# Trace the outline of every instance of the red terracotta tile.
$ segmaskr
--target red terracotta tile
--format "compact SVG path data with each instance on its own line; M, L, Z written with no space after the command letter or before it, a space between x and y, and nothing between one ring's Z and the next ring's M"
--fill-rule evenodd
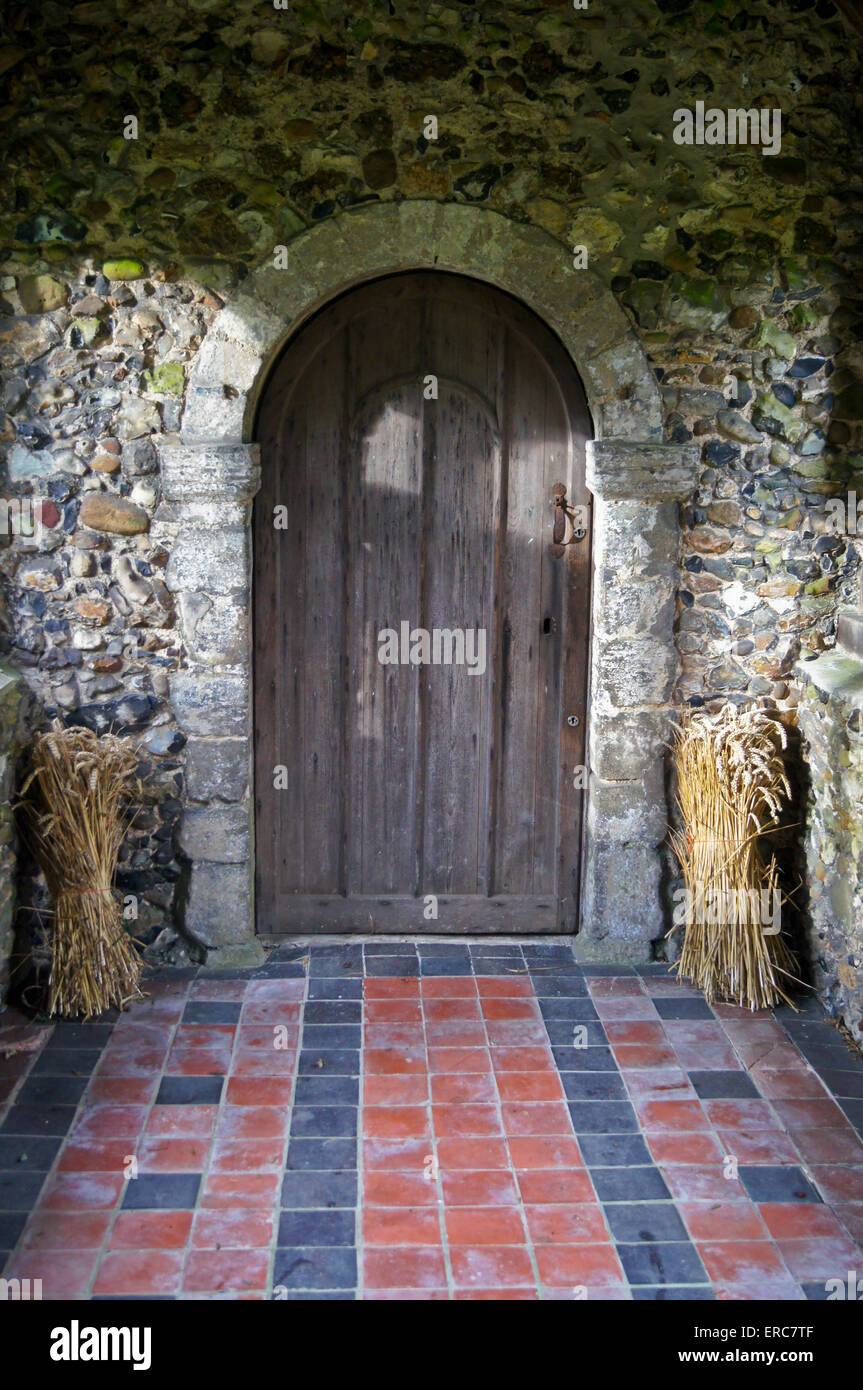
M433 1074L454 1074L459 1075L485 1073L491 1072L492 1062L489 1050L484 1048L430 1047L428 1054L428 1071Z
M405 1171L372 1171L366 1170L363 1175L363 1208L380 1207L386 1208L403 1207L436 1206L438 1198L437 1183L426 1178L424 1171L409 1170Z
M497 1086L502 1102L548 1101L563 1100L563 1091L559 1078L550 1072L498 1072L497 1077Z
M423 1302L432 1301L449 1301L449 1294L447 1288L411 1289L381 1288L370 1289L366 1287L363 1292L363 1301L391 1301L396 1302L419 1301Z
M183 1283L183 1290L211 1291L265 1289L268 1281L269 1252L265 1250L237 1249L213 1251L196 1249L189 1253Z
M446 1233L450 1246L485 1246L524 1245L526 1240L524 1224L518 1209L504 1206L471 1207L467 1206L448 1207L445 1214Z
M661 1021L650 1021L626 1020L624 1021L610 1021L605 1024L605 1030L609 1043L614 1047L621 1045L640 1045L669 1046Z
M646 1100L640 1099L634 1103L642 1128L648 1131L672 1134L690 1133L709 1129L708 1120L698 1100Z
M675 1054L680 1065L687 1070L730 1070L739 1069L738 1061L732 1047L697 1042L675 1044Z
M863 1203L863 1168L858 1166L830 1165L819 1164L812 1167L811 1172L825 1200L833 1206L846 1203Z
M750 1201L740 1178L725 1178L722 1163L712 1161L709 1166L689 1165L677 1166L673 1164L663 1167L662 1174L673 1196L684 1201L702 1201L720 1203L742 1200Z
M794 1129L791 1135L792 1140L806 1162L813 1164L863 1165L863 1144L849 1124L843 1129L839 1128L819 1129Z
M191 1245L198 1249L251 1249L268 1248L271 1242L276 1218L272 1210L241 1209L237 1210L203 1210L196 1213Z
M296 1065L296 1050L273 1050L268 1052L237 1052L233 1060L232 1071L234 1076L262 1078L273 1077L285 1079L292 1078Z
M752 1302L757 1301L804 1301L805 1296L797 1283L789 1275L784 1279L777 1276L772 1278L760 1278L747 1283L730 1283L723 1281L714 1283L714 1292L718 1301Z
M762 1278L784 1278L787 1274L786 1268L773 1242L768 1240L750 1241L698 1241L698 1251L711 1280L719 1282L755 1285Z
M220 1107L213 1105L164 1105L160 1104L153 1107L148 1118L145 1133L149 1137L156 1136L168 1138L207 1138L213 1134Z
M589 993L594 1000L612 998L643 998L644 993L640 979L627 975L615 976L588 976L586 982Z
M636 1070L625 1070L624 1080L628 1091L633 1099L650 1100L688 1100L697 1099L695 1091L691 1084L687 1075L676 1064L674 1066L650 1067Z
M221 1112L218 1125L218 1139L285 1139L290 1117L290 1111L288 1107L267 1106L250 1106L246 1107L226 1106ZM176 1107L192 1109L196 1107Z
M482 1014L479 999L471 998L428 999L424 1001L422 1011L427 1021L437 1023L458 1021L482 1024Z
M813 1099L785 1100L777 1099L772 1103L781 1121L788 1130L805 1129L827 1129L832 1128L847 1129L848 1121L841 1109L832 1099Z
M111 1049L109 1044L104 1050L95 1074L98 1079L127 1076L141 1078L150 1078L161 1070L166 1058L166 1050L161 1048L153 1048L133 1050L125 1049Z
M549 1047L545 1045L536 1047L496 1047L492 1050L491 1059L495 1072L530 1072L543 1071L557 1073L553 1057Z
M863 1203L854 1205L841 1203L835 1206L836 1214L851 1236L863 1250Z
M422 1207L365 1207L362 1216L362 1234L365 1247L404 1247L413 1246L430 1247L441 1243L440 1217L436 1208Z
M363 1020L372 1023L411 1023L420 1024L422 1020L422 1010L418 999L370 999L365 1001L363 1009Z
M243 1208L264 1209L276 1204L281 1181L281 1172L263 1174L211 1174L207 1177L200 1205L206 1209Z
M73 1212L103 1210L114 1207L125 1187L125 1182L121 1171L77 1172L58 1173L50 1180L40 1196L39 1205L40 1210Z
M521 999L485 998L482 1003L482 1012L486 1020L496 1021L533 1020L542 1022L538 1005L535 1001L527 998Z
M363 1144L363 1166L366 1171L414 1171L421 1174L427 1168L426 1160L431 1156L431 1141L425 1138L379 1139L366 1139Z
M178 1251L124 1251L109 1251L102 1259L94 1286L94 1294L147 1294L174 1293L179 1290L184 1256Z
M747 1241L767 1239L768 1233L760 1217L758 1208L748 1200L730 1200L726 1201L685 1201L680 1204L680 1211L693 1239L697 1241Z
M547 1042L547 1034L544 1023L539 1020L529 1020L501 1021L488 1019L485 1025L486 1031L493 1050L497 1048L508 1049L529 1049L535 1047L543 1047ZM530 1067L522 1066L520 1070L526 1070Z
M431 1133L428 1109L424 1106L373 1106L365 1105L361 1117L364 1138L399 1139L404 1138L429 1140Z
M518 1170L522 1170L534 1168L547 1169L556 1167L574 1169L584 1167L575 1137L562 1135L551 1137L526 1137L512 1138L509 1143L513 1166Z
M421 1073L426 1072L426 1054L423 1046L411 1049L399 1048L367 1049L364 1055L364 1070L371 1075Z
M272 1139L229 1139L218 1137L214 1144L210 1162L210 1173L232 1173L261 1174L281 1171L283 1167L285 1143L284 1138L280 1136Z
M478 1103L497 1103L497 1093L493 1076L489 1073L471 1073L462 1076L447 1074L433 1076L431 1084L432 1098L435 1105L444 1105Z
M593 1002L601 1022L636 1021L655 1022L660 1018L651 999L639 993L639 995L617 997L595 998Z
M478 996L476 981L471 977L455 977L424 977L421 981L421 995L423 1000L445 998L474 998Z
M713 1129L730 1131L740 1129L749 1130L776 1129L781 1127L773 1109L766 1101L748 1099L744 1100L707 1100L703 1102L703 1108Z
M757 1084L763 1096L769 1099L823 1099L828 1095L818 1077L813 1072L764 1070L759 1074Z
M535 1250L540 1279L544 1285L555 1287L597 1287L622 1286L625 1282L622 1269L613 1245L609 1243L553 1245L539 1245Z
M759 1211L767 1229L775 1240L813 1239L817 1237L841 1237L844 1233L838 1219L830 1209L822 1204L810 1202L798 1203L760 1203Z
M622 1070L635 1071L662 1068L677 1068L678 1056L670 1045L648 1044L614 1044L612 1048L616 1062Z
M87 1251L52 1251L49 1259L43 1249L21 1249L12 1257L4 1271L4 1279L17 1279L41 1280L41 1297L46 1300L67 1300L88 1298L90 1285L98 1262L98 1254L95 1250Z
M303 1000L305 993L305 979L283 979L281 980L254 980L249 983L247 991L247 1000L258 1000L262 999L288 1002Z
M505 1133L510 1136L544 1135L542 1136L565 1135L571 1136L572 1125L569 1113L562 1101L558 1102L503 1102L501 1108Z
M520 1197L512 1174L506 1169L490 1171L474 1169L451 1172L447 1170L441 1174L441 1184L446 1208L482 1206L486 1207L515 1205Z
M249 983L244 980L236 980L199 978L192 981L188 997L198 1000L229 1002L240 1002L245 998Z
M288 1078L262 1077L258 1079L231 1077L227 1084L226 1103L233 1106L283 1106L290 1103L294 1083Z
M487 1170L497 1168L509 1168L509 1157L503 1139L487 1138L444 1138L437 1143L437 1152L441 1171L460 1169Z
M30 1218L22 1238L22 1249L51 1251L66 1250L95 1250L101 1248L113 1216L110 1211L93 1211L77 1213L42 1210Z
M607 1243L610 1239L601 1207L597 1201L568 1205L547 1205L527 1206L525 1212L530 1238L535 1245L564 1245L586 1243Z
M287 1003L264 999L251 1001L244 1007L242 1015L242 1027L281 1027L288 1030L286 1038L294 1038L302 1013L301 1003Z
M149 1111L145 1105L101 1105L87 1105L80 1111L71 1134L73 1141L77 1143L95 1139L136 1140L141 1133Z
M739 1129L738 1130L719 1132L719 1139L726 1153L735 1157L740 1164L768 1164L797 1163L797 1156L794 1147L787 1135L779 1130L756 1130L750 1131Z
M365 1106L395 1106L422 1104L429 1099L429 1084L427 1075L419 1074L363 1076L363 1099Z
M87 1090L87 1100L95 1104L108 1104L149 1105L155 1097L159 1078L155 1072L152 1076L134 1077L97 1076L92 1079Z
M516 1286L529 1286L534 1280L533 1270L527 1250L522 1247L510 1245L496 1246L470 1246L458 1245L450 1248L450 1261L455 1287L477 1287L482 1288Z
M364 995L365 999L392 999L399 998L418 999L420 995L419 980L415 978L403 977L391 978L366 978L363 983Z
M454 1020L427 1023L426 1028L429 1047L459 1047L466 1048L486 1046L486 1032L482 1023Z
M596 1195L586 1169L534 1169L517 1173L518 1186L525 1204L581 1204L596 1201Z
M149 1136L141 1141L138 1158L140 1172L202 1172L209 1148L209 1139L177 1138L179 1139Z
M113 1250L120 1249L138 1250L151 1249L184 1249L188 1240L192 1224L193 1213L189 1211L120 1211L117 1216L110 1237L109 1248Z
M446 1273L442 1249L438 1246L432 1247L382 1248L364 1249L363 1257L364 1287L372 1290L387 1288L419 1289L426 1290L446 1288Z
M455 1301L537 1301L539 1297L538 1291L534 1288L514 1288L505 1289L485 1289L459 1288L454 1291L453 1297Z
M432 1121L435 1134L439 1139L458 1137L485 1136L494 1137L502 1135L501 1121L497 1106L477 1104L454 1104L432 1106Z
M199 1053L193 1052L172 1052L165 1064L165 1074L172 1076L222 1076L226 1075L230 1058L213 1050L203 1050Z
M138 1140L86 1140L79 1142L69 1140L63 1150L58 1167L59 1172L122 1172L130 1156L134 1156Z
M363 1031L363 1046L368 1049L380 1050L385 1049L406 1049L425 1048L426 1035L422 1024L405 1024L389 1023L387 1024L365 1024ZM455 1025L466 1027L470 1025Z
M701 1133L647 1132L645 1136L646 1143L655 1161L661 1164L704 1165L715 1164L719 1166L727 1150L723 1151L714 1136L708 1132Z

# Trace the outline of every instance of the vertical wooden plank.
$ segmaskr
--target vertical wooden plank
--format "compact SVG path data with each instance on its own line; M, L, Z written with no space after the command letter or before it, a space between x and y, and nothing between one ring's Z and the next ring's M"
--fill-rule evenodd
M441 381L439 399L427 403L428 434L433 446L427 452L428 515L434 519L435 537L429 548L422 624L433 638L434 630L461 635L466 656L468 630L474 633L474 655L482 651L483 671L474 675L467 664L429 665L419 669L426 692L426 711L431 734L426 746L423 851L424 875L423 892L477 893L485 876L485 824L481 821L489 741L487 687L491 680L495 480L499 472L499 440L484 404L452 383Z

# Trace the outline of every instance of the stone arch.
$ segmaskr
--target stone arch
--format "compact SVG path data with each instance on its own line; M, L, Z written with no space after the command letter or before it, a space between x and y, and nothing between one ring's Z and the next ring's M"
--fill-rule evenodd
M180 843L191 865L183 925L216 965L237 965L262 958L254 932L251 758L251 505L259 483L258 447L252 442L256 405L265 379L288 339L327 302L362 281L409 269L440 269L482 280L514 295L541 317L566 347L585 388L596 434L587 451L587 482L594 499L594 581L588 746L590 767L579 956L587 960L645 960L665 921L660 889L666 814L662 755L677 664L672 628L679 542L678 505L697 484L698 446L664 444L660 390L637 336L608 288L590 270L575 270L568 249L543 231L474 206L410 201L364 206L323 222L289 242L286 270L267 263L249 275L219 311L192 364L179 441L161 445L162 521L172 551L166 582L177 593L187 657L169 684L176 719L187 737L187 793Z
M584 383L597 438L661 440L662 420L659 388L637 336L610 290L590 269L574 270L568 249L538 227L515 223L497 213L469 205L441 204L426 200L375 204L350 211L306 231L287 245L287 269L276 269L271 262L253 271L217 316L191 370L181 437L239 443L250 441L256 402L269 370L290 336L327 301L364 280L409 269L442 269L483 280L518 297L554 330L566 348Z

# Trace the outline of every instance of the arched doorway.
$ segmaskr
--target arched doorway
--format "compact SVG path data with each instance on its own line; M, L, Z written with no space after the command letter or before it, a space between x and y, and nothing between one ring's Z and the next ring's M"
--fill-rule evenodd
M270 374L259 401L256 432L261 448L262 486L254 507L254 761L257 925L261 933L574 931L577 927L590 614L590 535L565 547L553 545L553 485L564 482L570 503L590 509L584 480L585 442L592 432L586 400L571 360L551 330L518 300L489 285L450 273L428 271L391 275L349 291L323 309L293 338Z

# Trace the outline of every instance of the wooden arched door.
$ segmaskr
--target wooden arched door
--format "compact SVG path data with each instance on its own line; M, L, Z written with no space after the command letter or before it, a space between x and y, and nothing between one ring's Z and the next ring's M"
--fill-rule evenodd
M589 616L589 536L564 548L553 545L553 485L563 481L573 504L587 507L583 453L590 420L577 374L557 339L523 304L484 284L437 271L390 276L350 291L321 312L290 343L266 384L257 419L264 480L254 508L254 554L256 893L259 932L573 932L577 919Z

